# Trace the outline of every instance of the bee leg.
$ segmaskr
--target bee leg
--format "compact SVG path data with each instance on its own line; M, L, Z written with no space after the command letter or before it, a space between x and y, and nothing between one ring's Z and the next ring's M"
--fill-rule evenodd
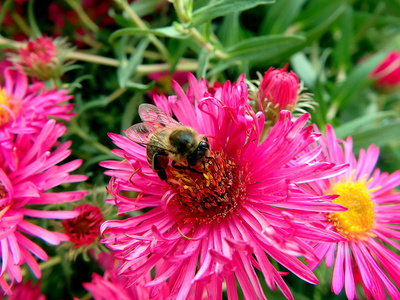
M167 182L167 174L165 170L168 164L168 156L165 154L155 154L153 158L153 168L154 170L157 174L160 179Z
M174 168L179 170L183 170L187 169L195 173L199 174L203 174L205 172L201 172L195 169L190 167L191 166L183 166L177 165L175 161L172 161L172 167L174 167Z
M209 160L213 159L212 160L214 161L215 165L218 169L219 171L219 166L216 161L214 157L210 156L211 157L205 157ZM203 166L205 169L205 161L203 161Z

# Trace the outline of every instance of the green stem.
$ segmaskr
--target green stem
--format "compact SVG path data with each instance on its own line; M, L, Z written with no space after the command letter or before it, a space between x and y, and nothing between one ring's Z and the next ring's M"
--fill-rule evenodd
M211 43L207 42L203 36L199 32L196 28L191 28L190 31L191 36L205 49L209 52L214 52L214 55L218 58L224 60L228 58L229 56L225 53L215 48Z
M182 23L186 23L190 21L191 18L190 18L186 12L183 1L181 0L173 0L173 5L176 13L179 19Z
M77 122L77 120L76 118L72 118L70 122L71 127L72 131L84 140L89 144L92 145L102 153L109 155L111 155L112 154L109 148L108 148L96 141L90 139L90 136L84 131L80 128Z
M15 1L13 0L6 0L3 4L1 9L0 12L0 31L1 29L1 28L4 18L6 15L6 14L11 6L11 4Z
M144 29L148 29L147 25L143 22L141 18L134 12L126 0L115 0L128 15L131 19L139 28ZM168 61L170 56L168 51L166 47L164 45L155 35L151 34L149 34L149 39L158 50L162 56L165 61Z
M11 14L12 19L13 19L18 26L23 32L25 35L30 36L31 34L31 30L29 26L25 21L17 12L13 11Z
M67 0L65 0L70 7L76 12L78 16L81 20L86 26L86 27L95 32L99 30L99 28L87 15L81 5L81 1Z

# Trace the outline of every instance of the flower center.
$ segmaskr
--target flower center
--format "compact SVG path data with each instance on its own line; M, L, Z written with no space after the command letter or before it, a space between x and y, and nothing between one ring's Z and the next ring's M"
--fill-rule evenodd
M238 169L236 164L226 156L226 154L220 151L211 152L211 156L203 166L196 169L199 173L189 169L176 169L170 166L169 170L171 175L168 179L175 193L174 199L178 204L180 208L180 214L185 215L185 221L195 220L207 223L217 220L221 220L234 211L242 199L245 192L245 180L243 180L243 174Z
M0 127L1 127L8 123L12 120L13 114L15 117L15 113L19 110L19 106L14 104L10 99L8 95L7 96L4 89L0 89Z
M12 204L12 202L11 200L6 198L7 193L2 184L0 182L0 220L4 215L7 211L8 211Z
M375 213L373 207L374 205L371 199L370 190L367 190L367 182L362 181L354 182L346 181L348 182L334 184L329 190L329 194L337 194L340 196L333 201L348 208L346 212L332 213L327 214L328 219L340 234L348 239L359 239L364 240L369 236L374 236L372 230L375 226Z

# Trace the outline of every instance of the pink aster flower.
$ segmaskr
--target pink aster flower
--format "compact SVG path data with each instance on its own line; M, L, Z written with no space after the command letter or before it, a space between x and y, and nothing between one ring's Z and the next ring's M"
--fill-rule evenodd
M336 194L340 196L333 201L348 208L346 212L338 212L326 214L324 223L326 228L343 236L347 240L336 243L332 242L318 242L315 248L318 258L310 263L309 268L314 269L324 258L328 267L334 265L332 284L332 291L338 295L344 287L348 299L354 299L356 295L356 286L355 277L359 275L367 298L380 299L386 299L385 289L391 299L400 299L400 294L396 286L400 286L400 256L388 248L387 244L400 251L400 234L399 230L400 192L394 192L400 181L400 170L392 174L381 173L379 169L375 169L379 154L379 149L372 144L367 150L360 150L358 161L352 153L352 141L350 137L345 141L337 139L331 126L327 126L327 135L320 142L324 147L319 159L339 164L346 163L350 165L344 174L310 183L310 189L319 195Z
M79 213L75 211L65 211L43 210L36 205L51 205L76 201L86 195L86 191L56 192L46 192L49 190L62 184L86 180L86 176L68 174L81 165L81 160L76 160L60 165L56 165L67 158L71 151L67 149L72 143L68 142L58 145L57 149L51 150L59 137L65 133L66 128L50 119L44 126L37 138L33 141L29 135L18 135L13 144L13 163L11 164L7 157L1 152L5 149L0 148L0 242L1 264L0 285L5 292L9 292L10 287L5 278L5 273L12 283L22 281L21 265L26 263L36 277L40 278L41 274L38 264L34 256L42 260L48 260L47 254L35 243L29 239L27 235L39 238L52 245L58 245L62 241L68 240L68 236L64 234L50 231L30 222L27 218L52 219L64 219L76 217Z
M0 86L0 148L8 148L11 152L12 141L15 134L32 134L31 138L38 134L42 129L49 117L54 117L69 121L70 117L74 114L71 112L73 105L66 102L73 97L67 94L67 90L56 90L46 91L43 82L37 82L29 85L27 76L22 72L18 70L6 69L4 73L5 82L3 87Z
M92 281L89 283L83 283L84 288L89 291L92 295L94 300L128 300L149 299L160 300L167 299L168 295L165 288L161 292L158 296L154 298L150 298L148 290L143 286L152 279L149 272L138 284L125 288L126 278L123 277L116 274L115 270L111 269L105 272L103 277L98 274L93 272L92 276Z
M374 71L371 72L370 77L376 79L375 86L380 90L385 92L387 91L391 91L399 86L400 82L400 51L391 51L385 58L377 67Z
M40 282L35 284L35 286L31 279L27 281L16 285L15 285L13 289L13 294L6 297L7 300L45 300L46 296L41 294L41 284ZM1 299L5 298L0 295L0 299Z
M65 63L67 58L67 54L70 50L66 42L66 39L59 38L53 39L46 36L42 37L38 37L23 43L19 50L18 54L11 54L10 58L17 67L21 67L27 75L31 76L39 80L45 81L51 78L59 78L65 71L65 67L69 64Z
M262 113L255 114L247 102L248 91L242 75L235 85L227 82L210 95L205 79L198 82L193 75L189 75L189 87L186 94L175 81L172 86L178 96L159 97L157 103L164 101L163 107L168 106L181 123L208 137L211 148L210 158L199 168L202 172L166 166L167 181L161 181L157 175L149 166L146 159L146 148L120 135L110 134L111 138L120 149L113 151L124 161L105 161L101 165L111 170L105 172L112 177L108 189L114 199L107 200L118 205L121 214L140 209L150 208L144 214L120 220L108 220L102 225L103 241L114 253L115 257L124 262L117 272L128 278L127 286L140 282L150 270L155 270L155 277L144 286L150 290L150 297L156 296L166 281L169 287L170 295L168 299L203 299L206 294L209 299L220 299L224 281L229 298L237 298L236 279L246 299L265 299L256 269L261 271L268 286L272 289L279 287L287 298L294 299L279 271L272 265L268 256L305 281L316 284L316 276L296 257L301 255L314 257L313 252L308 240L338 241L343 239L336 233L323 230L316 226L321 212L343 211L343 207L331 203L334 196L317 196L305 193L298 184L335 175L343 171L344 167L325 162L314 162L315 152L298 158L298 154L317 138L310 127L304 127L308 119L308 114L294 120L287 111L283 111L280 118L264 142L258 144L264 121ZM130 198L121 192L134 190L140 194L135 198Z

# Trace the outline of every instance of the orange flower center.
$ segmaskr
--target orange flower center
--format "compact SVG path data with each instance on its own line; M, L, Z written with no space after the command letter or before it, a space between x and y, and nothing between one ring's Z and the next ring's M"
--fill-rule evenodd
M11 98L6 94L4 89L0 89L0 127L1 127L8 123L12 120L13 116L11 115L14 114L15 115L19 110L19 105L17 105L11 101Z
M211 156L203 166L196 169L200 171L198 173L188 169L176 169L170 166L168 169L170 173L168 179L175 193L174 201L178 203L180 207L180 215L184 215L187 222L194 220L207 223L222 219L232 213L241 201L245 192L245 180L243 180L243 174L238 169L235 163L226 156L226 154L220 151L211 152Z
M335 203L340 204L348 208L348 210L344 212L332 213L327 214L328 219L340 234L348 239L359 239L364 240L369 236L374 236L372 231L375 227L375 219L374 204L371 199L370 193L372 190L367 190L367 182L363 181L355 182L346 181L348 182L333 184L327 194L337 194L340 196L334 200Z

